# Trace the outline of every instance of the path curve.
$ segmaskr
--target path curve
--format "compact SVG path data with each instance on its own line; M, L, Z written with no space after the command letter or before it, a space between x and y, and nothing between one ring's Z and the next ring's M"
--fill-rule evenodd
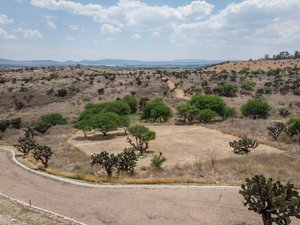
M260 220L258 216L250 212L241 205L242 199L238 192L238 188L228 188L222 187L208 188L154 189L146 189L144 188L132 189L125 188L121 189L111 189L107 187L103 187L82 186L66 182L55 180L51 178L32 173L19 166L16 165L10 152L0 148L0 192L17 199L26 202L30 199L33 205L61 214L87 224L96 225L113 224L136 225L140 224L149 225L154 225L158 224L167 225L171 224L204 225L233 225L242 222L247 222L247 225L253 224L259 224Z

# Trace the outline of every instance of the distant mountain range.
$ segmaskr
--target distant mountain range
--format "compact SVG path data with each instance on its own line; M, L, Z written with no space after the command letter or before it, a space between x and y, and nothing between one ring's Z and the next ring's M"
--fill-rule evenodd
M18 61L6 59L0 59L0 67L38 67L61 66L73 66L79 64L85 66L111 67L199 67L207 65L220 63L225 61L219 60L204 60L190 59L186 59L180 60L182 59L167 61L147 61L131 60L113 59L93 60L71 61L64 61L64 62L49 60L34 60Z

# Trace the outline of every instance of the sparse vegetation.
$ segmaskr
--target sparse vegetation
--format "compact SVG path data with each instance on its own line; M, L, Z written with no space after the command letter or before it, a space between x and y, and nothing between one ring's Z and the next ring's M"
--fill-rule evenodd
M233 142L229 142L229 145L234 149L234 153L239 154L246 154L250 152L250 150L255 148L259 145L257 141L250 139L246 137L242 137L242 138L238 140L234 140Z
M157 155L154 155L152 159L151 160L151 164L153 167L161 169L162 164L167 160L165 156L163 156L161 152Z

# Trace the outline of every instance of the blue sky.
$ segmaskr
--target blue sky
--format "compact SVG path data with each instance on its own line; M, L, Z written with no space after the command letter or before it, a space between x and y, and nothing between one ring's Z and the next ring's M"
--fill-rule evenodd
M300 0L235 0L209 0L205 1L197 0L119 0L0 0L0 58L7 58L20 60L31 59L73 60L92 59L105 59L110 58L119 59L158 60L183 59L245 59L262 57L266 52L271 54L286 50L292 52L299 50L300 34Z

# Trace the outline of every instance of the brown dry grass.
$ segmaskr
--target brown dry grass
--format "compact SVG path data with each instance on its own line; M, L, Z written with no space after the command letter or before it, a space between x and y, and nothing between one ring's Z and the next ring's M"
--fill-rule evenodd
M212 71L217 71L219 72L223 70L231 71L232 70L239 71L244 68L248 68L253 71L260 69L266 71L270 69L285 68L289 67L300 66L300 60L289 59L287 60L262 60L244 61L234 62L224 63L224 64L211 67L207 70Z

